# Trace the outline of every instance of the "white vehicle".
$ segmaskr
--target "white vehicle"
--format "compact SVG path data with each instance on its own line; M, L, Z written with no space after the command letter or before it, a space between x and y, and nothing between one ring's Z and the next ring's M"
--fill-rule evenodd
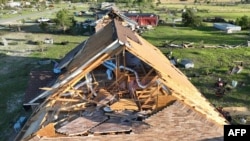
M37 22L41 23L42 22L46 22L50 21L50 19L42 17L38 19L37 18Z

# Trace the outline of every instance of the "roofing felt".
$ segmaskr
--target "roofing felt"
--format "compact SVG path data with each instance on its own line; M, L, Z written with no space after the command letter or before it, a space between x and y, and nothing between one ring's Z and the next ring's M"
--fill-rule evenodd
M49 86L47 85L55 79L55 74L51 71L31 71L29 75L31 75L28 77L30 77L29 79L28 86L25 93L24 99L24 103L26 103L30 101L32 99L38 96L38 95L44 90L38 89L42 87Z

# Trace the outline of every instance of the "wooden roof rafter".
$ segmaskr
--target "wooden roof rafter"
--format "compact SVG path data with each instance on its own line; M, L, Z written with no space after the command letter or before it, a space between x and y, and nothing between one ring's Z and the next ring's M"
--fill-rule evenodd
M172 95L176 96L178 99L183 100L186 104L191 106L192 107L197 111L203 114L208 118L221 125L228 124L228 123L225 118L221 117L220 114L215 109L207 100L187 78L184 74L179 71L176 71L175 67L171 65L171 64L166 58L160 51L160 50L156 48L152 45L147 43L148 42L139 36L138 37L142 44L143 45L141 45L134 41L127 38L129 45L126 49L126 50L135 55L140 59L145 62L153 68L158 72L159 76L161 76L161 82L166 86L172 91ZM155 55L155 58L150 57Z

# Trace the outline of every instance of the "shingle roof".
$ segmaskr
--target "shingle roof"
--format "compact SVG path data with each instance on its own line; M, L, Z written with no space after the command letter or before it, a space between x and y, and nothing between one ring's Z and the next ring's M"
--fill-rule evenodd
M141 133L137 134L114 135L94 136L70 137L48 138L45 137L40 139L42 141L52 141L57 140L64 141L97 140L106 141L110 140L123 141L129 141L133 140L140 141L159 141L157 140L164 141L201 141L205 140L214 141L223 141L223 126L218 126L205 118L200 114L194 111L189 107L178 100L171 105L159 112L146 119L145 121L150 127Z

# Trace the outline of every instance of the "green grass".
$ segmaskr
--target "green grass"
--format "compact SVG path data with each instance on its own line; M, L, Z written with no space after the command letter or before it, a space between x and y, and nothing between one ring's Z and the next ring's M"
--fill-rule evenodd
M47 51L41 52L36 52L31 55L31 57L42 58L46 58L59 59L63 58L66 53L67 53L72 49L88 38L87 36L79 36L61 35L55 35L57 36L53 36L54 41L55 41L53 45L50 45L50 46L46 48L46 44L42 45L47 49ZM61 42L65 42L63 41L67 41L70 42L66 45L61 45Z
M179 59L188 58L192 60L195 64L195 68L187 69L180 68L187 76L191 78L191 82L199 89L204 96L208 98L210 102L218 106L246 106L250 109L250 96L249 98L250 81L249 77L250 69L248 61L250 56L250 48L246 48L246 41L250 39L249 35L249 31L241 31L237 33L227 34L212 27L212 24L206 22L205 26L195 28L187 27L183 27L178 23L175 28L171 25L167 26L160 26L152 31L148 31L141 35L155 46L163 46L167 42L174 41L171 43L179 44L186 42L193 42L195 48L182 49L161 47L161 50L165 53L172 51L174 56ZM187 7L195 7L200 10L206 10L209 12L198 12L197 14L202 17L213 17L218 16L226 19L227 20L234 20L250 12L250 9L243 5L233 6L235 7L227 6L191 5L187 5ZM225 93L227 94L221 98L216 97L215 94L214 84L217 80L220 77L231 85L232 80L236 80L239 82L245 82L245 86L235 88ZM234 62L239 60L245 63L243 72L237 74L229 75L228 72L230 68L236 65ZM235 46L240 45L240 48L227 49L225 48L200 48L201 45L217 46L222 45L226 45ZM185 5L180 5L168 4L163 7L170 9L175 9L179 10L183 9ZM170 16L167 14L161 13L161 18L165 19ZM191 77L198 73L201 77ZM178 12L179 17L182 15ZM210 75L206 75L208 71ZM222 60L221 62L217 60Z
M177 27L167 26L160 26L155 29L156 30L145 32L142 36L152 43L157 46L161 46L164 42L175 41L172 43L192 42L196 43L197 47L200 42L202 42L205 44L211 45L216 44L218 45L223 44L233 45L246 44L246 42L249 37L248 35L249 35L248 31L242 31L235 34L226 34L225 32L215 29L211 26L195 28L186 27L182 27L176 26Z
M164 8L168 10L177 10L178 12L176 17L181 17L181 10L185 8L185 7L190 8L194 8L198 10L197 15L203 17L203 18L210 17L221 17L225 19L226 20L235 20L239 17L241 17L245 15L249 15L250 11L249 7L250 5L248 4L242 4L235 6L219 6L209 5L203 4L203 5L185 4L186 5L180 4L163 4L159 6L154 9L159 9ZM171 18L171 16L167 13L169 12L153 12L159 14L161 19L165 20L167 18Z
M4 135L12 133L13 126L13 122L20 116L23 111L22 106L22 101L24 93L25 88L27 87L28 75L31 70L31 69L35 66L31 64L34 62L34 59L25 58L21 57L12 57L1 54L0 55L0 59L1 73L0 78L1 82L0 87L0 94L1 98L0 101L1 105L0 112L2 113L0 117L0 129L1 133L0 136L1 140L6 140L5 136Z
M186 69L180 68L187 76L191 78L191 82L199 89L204 96L208 98L210 102L218 106L246 106L250 109L250 99L249 95L250 83L250 69L248 61L250 56L250 48L246 47L239 48L232 49L218 48L211 48L207 49L201 48L179 49L173 48L160 48L164 54L172 50L174 56L179 59L183 59L186 58L190 59L195 63L195 67L191 69ZM235 80L239 82L245 82L246 86L237 87L227 92L225 96L221 98L215 97L215 89L214 85L219 77L231 84L232 80ZM229 75L228 72L230 68L236 65L235 61L244 61L244 68L242 72L238 74ZM200 77L193 77L195 73L200 75ZM208 75L206 74L207 70L210 74ZM218 60L222 60L221 62ZM154 42L151 43L155 44Z

